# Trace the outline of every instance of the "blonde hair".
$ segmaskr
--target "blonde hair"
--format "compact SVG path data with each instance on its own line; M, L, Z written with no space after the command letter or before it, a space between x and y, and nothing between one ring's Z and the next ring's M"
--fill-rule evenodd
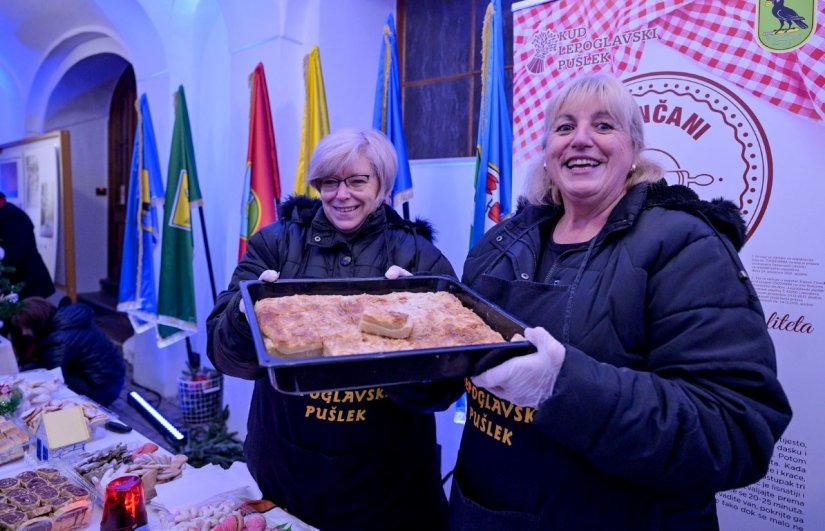
M577 78L568 84L549 101L545 111L545 128L542 145L545 150L550 129L559 115L570 106L583 102L597 102L618 123L619 129L628 132L631 140L634 157L633 165L629 170L625 186L626 190L642 182L656 182L662 178L663 171L655 162L641 155L644 145L643 121L640 109L621 81L609 74L597 73ZM525 197L532 205L562 204L562 200L558 189L544 168L543 156L529 170L525 186Z
M343 129L328 135L321 140L316 147L310 160L309 173L309 181L317 190L319 180L329 176L341 175L345 176L354 163L357 157L364 156L369 162L375 175L378 179L380 184L379 196L382 200L392 191L398 166L395 148L382 132L372 129L359 130L355 129Z

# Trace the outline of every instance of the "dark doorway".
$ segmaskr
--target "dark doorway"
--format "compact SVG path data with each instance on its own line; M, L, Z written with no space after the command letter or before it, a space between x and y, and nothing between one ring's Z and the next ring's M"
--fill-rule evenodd
M137 121L136 100L136 82L133 68L130 64L120 77L114 90L110 108L108 132L109 171L108 180L109 193L108 210L108 255L107 278L101 280L101 287L103 291L116 296L118 289L120 276L126 214L126 198L128 189L135 129Z

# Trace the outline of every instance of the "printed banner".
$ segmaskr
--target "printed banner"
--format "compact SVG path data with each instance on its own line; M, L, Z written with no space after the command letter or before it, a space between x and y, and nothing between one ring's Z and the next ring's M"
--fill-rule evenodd
M748 241L740 255L760 296L777 354L779 375L794 409L793 421L776 447L768 475L756 484L716 496L722 530L825 529L825 443L820 435L824 392L820 381L825 368L820 328L825 320L825 248L807 236L822 226L820 202L825 195L825 181L820 178L825 159L821 139L825 133L825 29L819 24L825 14L825 3L810 0L728 1L693 0L620 2L587 3L563 0L538 4L534 1L514 4L514 170L517 192L530 166L540 161L544 108L549 98L566 82L583 73L607 70L622 79L643 110L648 154L665 168L667 181L688 186L706 200L722 196L738 204L747 224Z

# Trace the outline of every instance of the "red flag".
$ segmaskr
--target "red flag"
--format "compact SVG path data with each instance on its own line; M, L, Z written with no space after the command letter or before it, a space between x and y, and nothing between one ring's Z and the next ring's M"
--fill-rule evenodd
M251 76L251 95L248 152L242 199L242 206L239 255L239 261L246 252L248 239L263 227L277 220L276 202L281 198L280 180L271 111L263 65L259 63Z

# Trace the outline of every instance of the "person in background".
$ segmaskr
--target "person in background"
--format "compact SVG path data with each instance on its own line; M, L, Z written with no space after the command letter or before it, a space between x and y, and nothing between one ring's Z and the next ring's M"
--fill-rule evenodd
M745 242L745 226L736 206L726 200L702 201L688 187L667 185L659 168L643 156L643 123L639 108L621 82L606 74L579 77L557 93L547 107L543 160L528 178L525 204L515 216L491 229L467 257L462 281L531 326L524 334L538 352L517 357L466 381L468 411L450 495L452 529L495 530L510 529L717 530L715 493L751 484L766 475L774 445L791 419L791 408L778 380L774 350L758 298L736 252Z
M120 394L125 384L126 367L121 352L93 322L93 310L83 303L72 303L65 297L58 308L39 296L24 299L25 304L22 310L11 318L11 341L22 370L61 368L64 380L69 388L79 394L84 395L104 406L109 406Z
M15 268L15 272L8 272L8 280L13 284L24 283L19 295L22 299L33 296L48 297L56 292L53 281L43 260L37 249L33 223L27 214L17 206L8 202L5 194L0 191L0 245L4 250L3 265Z
M264 228L250 239L248 251L236 269L227 290L221 293L208 320L208 356L217 369L228 375L255 381L244 450L249 468L265 497L323 531L382 529L446 529L447 504L441 482L434 416L391 398L391 389L374 388L353 402L327 403L317 393L299 397L280 393L271 386L266 369L259 366L249 327L241 303L239 281L249 280L361 278L386 276L390 278L411 273L456 275L446 257L432 244L432 228L423 221L405 221L385 202L393 187L398 161L393 144L378 130L345 130L330 134L317 145L310 162L309 181L320 194L320 200L299 197L288 200L280 209L279 221ZM331 410L347 422L331 422L326 416Z

